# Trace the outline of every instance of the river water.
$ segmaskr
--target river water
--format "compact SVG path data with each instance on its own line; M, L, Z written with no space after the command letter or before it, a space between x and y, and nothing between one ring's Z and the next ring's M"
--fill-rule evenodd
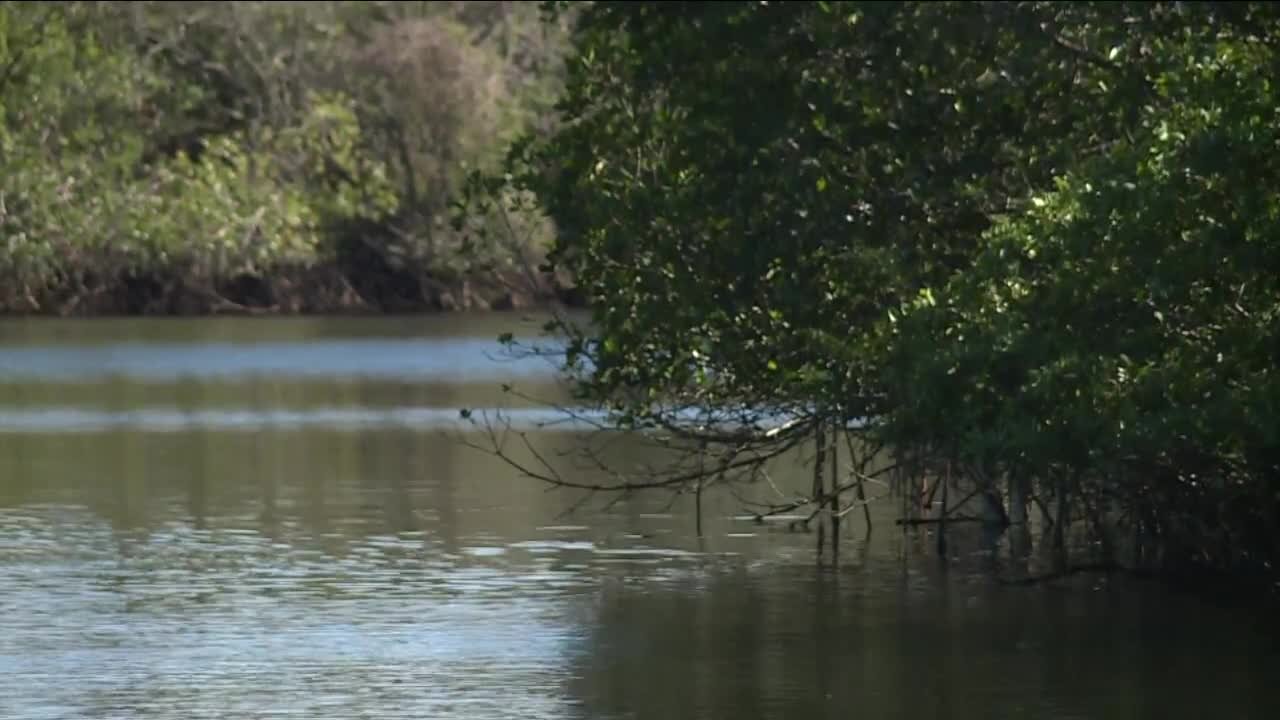
M582 440L571 424L535 429L553 414L526 400L512 405L501 384L550 400L565 400L545 360L504 358L494 339L502 331L535 338L539 322L513 313L406 318L286 319L11 320L0 323L0 719L521 718L1257 718L1280 717L1280 662L1274 622L1260 614L1136 581L1082 576L1060 584L1023 587L997 581L1009 559L1004 539L958 533L943 564L926 534L895 529L893 501L873 504L874 530L866 540L858 519L841 544L838 564L816 558L813 535L740 521L741 500L723 493L706 497L704 536L696 536L690 498L582 499L519 477L506 464L459 441L479 438L458 420L458 409L504 407L548 458ZM625 436L606 449L615 461L639 467L649 450ZM802 482L803 467L782 465L774 478L779 487Z

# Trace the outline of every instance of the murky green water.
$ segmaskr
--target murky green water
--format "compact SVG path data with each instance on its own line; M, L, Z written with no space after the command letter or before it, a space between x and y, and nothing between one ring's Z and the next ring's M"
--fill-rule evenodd
M709 497L707 536L695 538L690 502L640 499L563 515L575 498L517 478L502 463L455 443L457 408L498 406L502 381L552 399L558 396L544 363L493 358L499 331L533 334L538 326L512 315L415 318L0 322L0 718L346 718L1272 718L1280 711L1280 646L1271 620L1137 583L1087 578L1051 587L1009 587L994 581L1008 551L973 532L952 540L953 560L945 569L930 552L931 540L892 528L893 506L876 506L877 528L869 542L847 538L837 568L815 564L812 536L737 522L733 497ZM536 436L544 452L570 447L576 437L566 428ZM639 462L647 451L621 440L614 457ZM526 405L514 417L527 424L545 416Z

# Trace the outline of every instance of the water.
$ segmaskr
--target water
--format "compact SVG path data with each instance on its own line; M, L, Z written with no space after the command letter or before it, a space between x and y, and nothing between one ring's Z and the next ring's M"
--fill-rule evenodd
M502 382L548 400L566 400L544 361L503 359L491 339L504 330L532 337L539 323L515 315L456 315L429 318L37 321L0 322L0 718L30 720L84 718L602 718L1272 718L1280 707L1276 634L1269 618L1136 582L1090 577L1050 586L1010 587L995 579L1008 562L1006 549L972 532L955 537L946 567L933 558L928 536L893 529L894 504L877 504L871 541L847 537L837 566L814 562L814 536L735 520L743 506L727 494L708 496L706 537L695 538L689 498L637 498L609 505L605 497L567 514L580 498L518 477L501 461L466 447L457 409L505 407L548 456L584 439L572 425L537 430L551 415L534 403L503 396ZM636 438L616 438L608 451L615 461L637 465L652 455ZM803 469L783 463L774 472L777 483L802 482Z

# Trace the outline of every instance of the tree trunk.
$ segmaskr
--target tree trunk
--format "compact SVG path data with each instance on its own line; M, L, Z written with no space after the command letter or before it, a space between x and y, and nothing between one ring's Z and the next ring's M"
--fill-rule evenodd
M829 507L831 515L832 535L831 539L833 558L838 551L840 528L840 508L837 490L839 483L839 455L837 439L837 430L833 425L830 449L830 492Z
M939 512L939 521L937 533L937 542L936 546L938 555L945 559L947 555L946 533L947 529L947 516L948 508L947 503L949 486L951 482L951 462L947 461L945 477L940 480L941 484L941 502Z
M1024 526L1028 523L1027 507L1028 503L1026 477L1015 470L1010 472L1007 480L1008 490L1009 519L1011 525Z
M817 531L817 545L819 556L821 556L825 542L824 541L825 526L822 522L821 511L824 505L822 501L823 489L823 478L825 470L825 437L823 425L819 423L815 430L815 448L816 452L814 468L813 489L813 497L816 505L818 526Z
M1065 572L1067 567L1066 531L1069 520L1068 484L1066 472L1059 472L1056 479L1056 507L1054 529L1054 554L1058 572Z

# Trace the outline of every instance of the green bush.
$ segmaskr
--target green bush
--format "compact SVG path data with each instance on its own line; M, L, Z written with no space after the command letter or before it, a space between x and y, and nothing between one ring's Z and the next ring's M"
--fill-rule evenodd
M513 25L539 27L536 15L502 2L484 12L451 4L404 6L393 3L10 3L0 8L0 196L1 308L50 312L117 289L129 278L147 276L164 284L212 288L228 278L246 275L267 279L277 272L337 265L352 244L372 249L382 260L367 267L341 267L346 273L410 272L424 276L472 273L519 263L548 240L545 224L529 233L501 217L474 218L507 242L465 246L444 220L466 170L493 161L504 137L531 122L527 112L545 93L551 70L530 82L529 99L522 97L522 62L540 73L555 59L555 40L530 47ZM475 41L480 30L491 40Z

